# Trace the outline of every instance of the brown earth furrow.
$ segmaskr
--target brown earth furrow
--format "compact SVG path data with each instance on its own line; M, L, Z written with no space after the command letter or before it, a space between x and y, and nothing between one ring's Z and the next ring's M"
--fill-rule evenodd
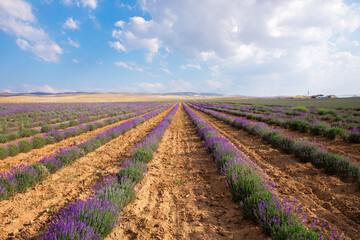
M358 239L360 232L360 195L358 183L352 182L345 182L335 176L329 176L323 170L315 168L311 163L302 163L292 154L286 154L279 150L273 148L259 137L248 134L245 130L240 130L228 124L209 115L193 109L195 112L236 146L242 153L255 161L267 174L271 181L275 183L277 189L282 197L297 198L305 208L305 212L312 220L317 216L327 220L326 229L331 231L334 227L344 231L347 238L354 239Z
M182 107L180 107L171 124L166 132L153 160L148 165L149 171L140 184L141 188L137 195L137 198L124 209L122 223L109 235L108 240L113 239L267 239L260 227L253 223L243 220L242 213L238 205L232 201L230 193L226 186L223 175L221 176L209 154L205 151L203 143L197 135L193 124Z
M308 132L302 132L294 130L283 128L279 126L272 124L268 124L270 127L278 129L286 135L295 139L300 140L305 140L316 143L320 145L330 152L349 157L353 162L360 164L360 143L354 143L337 138L335 139L331 139L327 137L320 135L314 135ZM258 123L261 122L253 119L249 119L232 114L228 113L224 113L225 114L234 118L238 118L245 119L249 121Z
M49 155L53 154L61 148L66 147L73 144L84 141L110 128L118 125L124 122L129 121L134 118L123 120L113 124L102 127L74 137L68 138L56 143L47 145L42 148L38 149L34 149L27 153L21 153L13 157L8 157L0 161L0 172L4 172L8 171L14 167L21 164L31 164L37 162L42 158Z
M51 217L70 202L76 199L83 199L91 193L91 188L106 175L116 172L121 168L122 161L130 156L131 151L135 145L139 143L144 139L145 135L155 128L158 123L169 113L170 108L162 113L150 119L97 149L83 157L75 161L74 163L59 170L45 179L34 187L23 193L16 194L12 198L0 202L0 239L38 239L40 234L44 231Z

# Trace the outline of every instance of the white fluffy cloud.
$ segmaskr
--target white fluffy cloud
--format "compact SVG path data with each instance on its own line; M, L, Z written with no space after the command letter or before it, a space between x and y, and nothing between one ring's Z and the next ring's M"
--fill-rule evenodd
M114 26L117 27L118 27L122 28L125 24L125 22L120 20L116 22L115 22Z
M96 9L97 5L97 0L83 0L81 1L84 7L89 7L93 9Z
M114 64L119 67L127 69L131 71L143 72L143 69L139 67L137 67L136 63L132 62L124 63L126 62L115 62Z
M44 61L51 62L60 62L59 55L62 54L62 50L48 35L38 24L36 17L33 14L31 5L23 0L0 0L0 29L9 34L17 36L16 44L23 50L30 51Z
M187 64L185 65L181 65L181 68L185 70L186 69L190 68L194 68L200 70L202 69L200 65L196 64Z
M23 90L20 92L41 92L52 93L56 93L60 92L60 91L46 84L42 85L31 85L23 84L21 89Z
M72 47L79 48L80 47L80 43L78 41L74 41L69 37L67 38L68 40L69 45L74 46Z
M153 21L147 21L141 17L131 17L128 24L122 21L117 21L114 25L122 29L126 29L125 31L119 30L114 30L112 33L112 37L121 40L124 44L125 48L130 50L139 49L144 49L148 51L146 58L147 62L152 62L153 58L158 51L161 44L158 38L156 37L149 36L149 32L153 26Z
M109 42L109 45L113 48L120 52L121 51L126 51L125 47L118 41L114 42Z
M121 37L122 31L120 30L113 30L112 35L112 37L117 38L115 39L120 39Z
M251 95L267 95L265 90L274 87L283 94L292 94L298 91L294 86L298 85L320 91L322 86L339 86L340 79L334 77L345 73L350 76L350 82L360 88L360 62L358 58L358 52L353 49L359 46L357 39L350 40L352 35L360 28L360 4L356 2L348 4L343 0L298 0L290 1L282 0L265 2L261 1L240 1L236 0L222 1L197 1L187 0L179 1L157 0L138 0L138 4L142 10L151 16L150 21L140 17L132 17L126 23L121 21L114 24L121 30L112 35L121 42L127 50L138 49L143 49L148 52L144 55L149 61L158 54L160 48L169 49L169 51L181 55L190 60L204 61L217 68L213 73L213 80L208 80L213 89L220 89L221 78L225 78L234 83L236 87L245 82L247 86L253 88ZM260 86L266 86L262 93L255 89ZM246 91L242 88L231 88L235 91ZM346 39L349 44L346 47L341 39ZM260 80L268 77L273 81ZM292 80L296 84L288 84ZM347 90L353 89L349 86Z
M63 26L64 28L71 29L79 29L80 23L78 20L74 20L72 17L68 17L66 21Z
M315 0L304 1L300 0L290 1L273 1L265 4L260 1L239 1L235 0L225 1L193 1L189 0L179 1L155 0L143 0L138 2L143 10L151 14L152 20L147 21L140 17L132 17L129 22L123 26L123 31L132 33L135 39L154 39L163 46L182 52L187 56L202 59L238 57L243 59L273 57L281 54L281 50L285 50L307 44L317 44L327 42L333 35L347 31L354 31L360 26L360 12L359 5L350 6L339 0L321 1Z
M97 5L98 1L96 0L64 0L62 1L64 5L69 6L75 5L85 7L85 8L87 7L92 9L96 9L97 7Z
M162 69L165 73L170 75L171 74L170 70L169 70L166 68L162 68Z

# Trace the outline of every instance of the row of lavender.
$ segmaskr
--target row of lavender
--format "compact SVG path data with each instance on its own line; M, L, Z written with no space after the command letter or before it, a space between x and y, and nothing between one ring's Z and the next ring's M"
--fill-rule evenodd
M245 111L254 113L276 115L282 117L296 116L300 116L307 119L315 119L330 122L332 123L331 126L340 126L344 128L354 128L351 123L360 124L360 108L356 109L339 109L313 108L308 108L304 106L291 107L281 106L273 106L251 105L243 105L239 106L237 105L227 104L226 106L231 108Z
M71 137L77 136L90 131L130 118L140 115L153 110L157 108L162 106L160 105L138 111L129 113L114 117L110 117L101 121L92 122L87 124L61 130L51 130L41 135L32 137L32 138L1 146L0 147L0 159L4 159L9 156L15 156L20 153L25 153L30 151L33 149L38 149L43 147L48 144L52 144Z
M77 159L88 153L93 151L104 144L126 132L140 124L164 111L170 107L170 105L146 114L108 129L85 141L79 144L60 149L59 151L52 155L46 156L36 163L31 165L21 165L16 167L5 173L0 173L0 200L8 198L14 194L22 191L34 185L48 175L53 173L64 166L71 164Z
M53 129L62 129L78 125L84 123L101 119L107 117L115 116L140 109L139 107L143 108L150 107L152 104L144 103L141 104L137 103L131 103L129 104L124 104L112 106L105 106L102 109L97 107L90 112L89 113L89 109L83 109L87 112L78 111L75 106L71 113L59 112L57 111L58 115L54 114L43 119L36 121L35 119L28 117L15 120L13 116L8 116L7 120L0 118L0 132L4 133L0 137L0 142L5 143L17 139L25 137L29 137L41 132L47 132ZM49 114L48 112L43 114ZM65 113L67 116L65 117Z
M254 123L244 119L238 118L234 119L224 114L198 106L199 104L195 103L190 105L196 109L211 115L234 126L245 130L251 134L259 136L274 146L279 148L288 153L294 153L302 162L312 162L317 167L324 168L328 174L336 174L342 177L351 177L360 183L360 167L349 159L349 158L328 152L321 147L313 143L306 141L293 139L287 136L277 129L273 129L264 123Z
M15 121L23 119L31 118L32 121L36 120L36 117L46 117L51 118L48 120L54 120L54 117L62 116L63 117L69 117L73 114L85 113L86 114L94 113L94 114L103 112L105 110L114 110L121 109L132 104L133 103L6 103L0 103L0 116L1 120L15 120Z
M198 133L205 141L205 147L212 155L220 171L226 178L226 182L231 192L233 199L241 205L246 217L259 223L266 232L274 239L322 239L323 234L314 230L314 228L307 229L305 225L307 219L302 212L302 208L296 200L285 199L281 199L275 189L274 184L269 181L265 173L251 160L240 153L238 149L225 138L220 136L220 134L205 121L198 116L189 107L184 106L186 111L194 123ZM334 231L331 239L338 239L342 233L338 234Z
M143 142L135 147L130 158L126 162L120 171L103 179L103 181L94 187L92 195L84 200L78 200L64 208L52 219L49 227L41 239L46 240L66 239L75 240L101 239L105 238L120 221L120 215L123 208L134 198L136 193L135 187L143 178L148 169L146 165L153 157L154 153L158 147L165 132L178 108L177 104L171 111L150 134L148 134Z
M18 132L14 132L0 135L0 143L4 143L12 141L16 139L24 138L33 136L39 133L43 133L48 132L54 129L58 129L57 130L75 126L85 123L99 120L100 119L108 117L109 115L108 113L101 113L103 114L89 116L79 117L75 119L55 124L46 125L45 123L42 123L42 127L28 128L22 128L20 127ZM127 113L127 111L119 110L112 110L115 111L111 115L116 116L122 114ZM135 110L137 109L132 109ZM131 111L133 110L128 110Z
M280 113L273 114L271 113L263 114L265 113L253 113L248 111L248 108L239 109L234 107L233 105L226 105L206 103L202 103L201 106L219 111L221 111L250 119L277 125L285 128L289 128L294 130L298 130L304 132L310 132L316 135L322 135L332 139L338 137L344 140L356 143L360 143L360 121L357 123L339 123L335 125L331 125L325 122L319 120L313 116L311 118L309 115L293 116L286 116L286 114Z
M64 121L75 119L82 117L102 114L105 112L111 113L113 111L118 111L122 109L126 109L127 104L121 103L102 103L98 104L88 103L79 104L81 103L43 103L31 104L27 103L21 104L0 104L0 120L1 126L8 125L6 126L13 130L20 127L30 128L34 127L41 126L45 123L48 124L52 124Z

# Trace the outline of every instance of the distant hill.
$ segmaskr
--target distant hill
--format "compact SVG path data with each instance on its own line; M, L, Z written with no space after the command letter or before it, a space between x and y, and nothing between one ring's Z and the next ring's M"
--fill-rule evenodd
M7 92L2 92L1 94L0 92L0 96L12 96L12 94Z

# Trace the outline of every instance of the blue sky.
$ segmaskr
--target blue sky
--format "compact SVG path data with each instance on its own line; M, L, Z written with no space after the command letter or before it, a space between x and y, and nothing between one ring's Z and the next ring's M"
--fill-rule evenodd
M259 96L298 95L321 93L342 95L360 94L360 1L326 0L322 1L310 0L278 1L198 0L140 0L136 1L108 0L0 0L0 92L32 92L36 91L51 92L76 91L119 92L149 92L156 93L188 91Z

